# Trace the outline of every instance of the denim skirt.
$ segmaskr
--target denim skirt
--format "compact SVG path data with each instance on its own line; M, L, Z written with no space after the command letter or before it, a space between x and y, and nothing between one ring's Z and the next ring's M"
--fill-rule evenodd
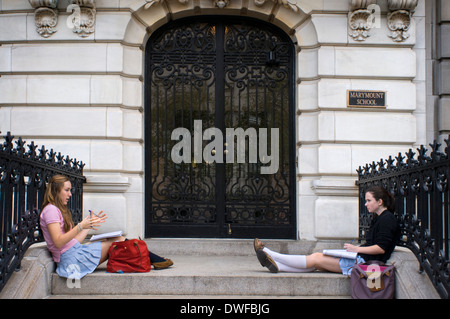
M342 273L342 274L346 275L350 275L351 270L355 264L356 263L363 263L365 262L363 258L359 256L357 256L357 260L353 259L344 258L340 258L339 263Z
M80 279L86 275L93 272L98 266L100 261L101 255L101 242L95 242L88 244L81 245L78 241L75 245L61 255L59 264L58 262L56 271L60 277L75 279Z

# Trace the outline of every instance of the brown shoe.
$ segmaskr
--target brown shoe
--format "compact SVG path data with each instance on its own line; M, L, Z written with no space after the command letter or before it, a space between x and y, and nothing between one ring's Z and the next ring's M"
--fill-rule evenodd
M262 250L258 250L256 253L258 259L263 267L267 267L271 273L278 273L279 270L275 262L270 255L269 255Z
M173 265L173 261L170 259L164 258L165 260L164 262L160 262L152 263L153 266L155 270L158 270L167 268Z
M263 243L257 238L255 238L254 241L254 249L256 253L258 250L262 250L265 247Z

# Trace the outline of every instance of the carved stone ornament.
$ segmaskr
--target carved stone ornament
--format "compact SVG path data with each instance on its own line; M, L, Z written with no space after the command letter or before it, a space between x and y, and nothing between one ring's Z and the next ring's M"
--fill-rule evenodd
M57 7L58 1L59 0L29 0L30 5L34 8L45 7L51 8L55 9Z
M398 10L388 14L387 19L388 28L392 31L387 35L391 38L396 42L400 42L404 41L409 38L409 34L407 31L409 30L411 22L411 13L406 10Z
M391 32L387 35L391 38L396 42L400 42L404 41L409 38L409 34L407 31L409 30L411 23L411 17L418 3L418 0L388 0L388 7L391 12L387 16L387 23L388 27Z
M388 5L389 9L393 11L403 9L403 10L407 10L413 12L417 6L418 2L418 0L388 0Z
M42 37L46 38L50 37L53 33L57 32L56 28L55 28L58 22L58 10L56 9L58 0L29 0L30 5L35 9L35 20L36 30Z
M349 35L356 41L363 41L370 36L370 31L375 25L375 17L373 13L374 12L379 14L379 8L376 4L376 0L351 0L350 6L352 11L349 12L348 19ZM375 10L372 8L375 7Z
M215 4L216 7L217 5L217 7L222 9L222 8L226 7L229 3L231 1L227 0L214 0Z
M150 8L153 4L157 4L162 2L165 0L146 0L146 5L145 3L144 9L146 9ZM183 4L187 4L189 0L178 0L179 3Z
M294 11L294 12L298 12L299 8L300 8L297 3L297 0L270 0L271 1L279 4ZM268 1L268 0L254 0L254 4L258 6L262 6L264 3Z
M74 30L73 32L84 38L89 36L95 32L96 13L95 4L94 0L71 0L69 6L67 7L67 11L73 14L68 18L67 25Z
M369 21L371 14L368 10L363 9L359 9L350 13L349 18L349 27L350 29L349 34L354 40L359 41L363 41L370 36L369 31L373 25Z
M297 12L300 8L297 4L297 0L253 0L253 1L256 6L260 6L264 5L267 1L271 1L284 6L284 7L289 8L295 12ZM232 0L210 0L219 8L224 8L228 5L229 5ZM146 3L144 7L146 9L150 8L152 5L160 3L166 0L146 0ZM183 4L187 4L190 0L178 0L179 3ZM368 0L371 1L373 0Z
M356 10L357 9L366 9L369 5L376 4L376 0L351 0L350 5L352 11Z

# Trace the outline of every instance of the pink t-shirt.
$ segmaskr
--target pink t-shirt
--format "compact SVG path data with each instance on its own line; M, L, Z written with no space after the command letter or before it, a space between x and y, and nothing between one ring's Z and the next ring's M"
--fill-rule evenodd
M55 206L51 204L47 204L42 211L40 217L40 224L43 235L49 250L52 254L54 262L60 262L60 256L66 251L72 247L78 242L76 239L72 239L61 248L57 248L54 244L51 238L47 225L54 223L60 223L61 234L64 234L64 222L62 214L60 210Z

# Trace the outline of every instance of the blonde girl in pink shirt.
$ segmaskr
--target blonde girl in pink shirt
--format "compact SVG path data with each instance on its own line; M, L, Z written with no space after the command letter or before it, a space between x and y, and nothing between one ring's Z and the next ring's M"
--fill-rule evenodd
M70 181L66 176L60 175L55 175L51 179L48 185L44 196L43 207L40 217L40 224L43 234L45 240L54 260L57 264L56 272L62 277L68 278L79 279L95 270L99 264L105 261L108 257L108 250L113 242L126 240L122 236L113 238L100 242L95 242L88 244L81 244L88 234L91 229L96 230L107 218L106 214L101 213L97 216L92 214L76 225L74 225L71 213L67 205L71 195L71 185Z

